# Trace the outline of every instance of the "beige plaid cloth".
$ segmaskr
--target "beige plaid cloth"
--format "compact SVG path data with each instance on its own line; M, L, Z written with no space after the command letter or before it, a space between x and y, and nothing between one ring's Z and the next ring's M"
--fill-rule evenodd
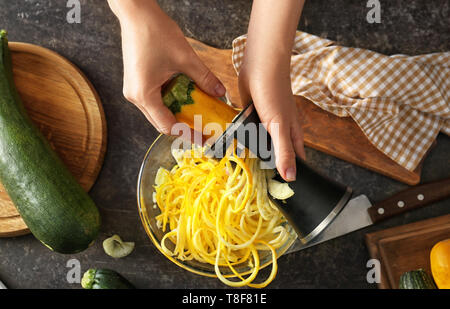
M291 62L291 77L293 93L308 99L323 109L341 117L350 116L359 126L373 145L397 163L409 170L414 170L418 165L440 131L450 136L450 52L413 56L400 55L388 56L364 49L336 46L335 42L302 32L297 31ZM232 59L236 72L239 73L245 48L246 36L240 36L233 41L233 52Z

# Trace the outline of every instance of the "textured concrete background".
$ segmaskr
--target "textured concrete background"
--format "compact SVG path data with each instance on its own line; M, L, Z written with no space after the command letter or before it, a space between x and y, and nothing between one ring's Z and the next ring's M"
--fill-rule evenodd
M141 225L136 206L136 184L138 171L145 152L157 134L135 107L125 101L122 96L122 65L119 26L105 1L81 1L82 24L67 24L66 19L66 0L0 0L0 28L8 29L10 41L20 41L38 44L56 51L78 65L96 87L103 102L108 124L108 147L103 168L95 185L90 193L101 210L103 221L102 233L95 245L82 253L68 256L50 252L30 235L21 237L0 240L0 278L11 288L79 288L79 284L70 284L66 281L67 261L72 258L79 259L83 272L91 267L108 267L119 271L141 288L220 288L225 287L216 279L200 277L179 268L163 257L151 243ZM298 29L335 40L344 45L365 48L388 54L403 53L411 55L450 50L450 1L402 0L381 1L381 24L366 23L367 1L347 0L308 0ZM366 282L366 263L369 258L364 242L365 233L448 213L450 201L447 200L309 249L280 258L278 275L269 288L376 288ZM186 34L215 47L230 48L233 38L246 32L252 1L242 0L159 0L160 4L169 15L174 18ZM308 161L318 169L332 177L353 187L357 194L364 193L373 201L378 201L406 187L400 183L307 148ZM425 161L423 181L435 180L450 176L450 139L440 134L437 146ZM114 260L103 253L101 241L117 232L125 241L136 241L136 248L132 255L120 260Z

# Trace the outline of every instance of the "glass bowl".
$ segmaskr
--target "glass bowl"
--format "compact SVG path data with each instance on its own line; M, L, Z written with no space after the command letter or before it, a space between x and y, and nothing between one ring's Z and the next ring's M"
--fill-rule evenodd
M165 233L157 226L155 217L160 214L159 207L155 207L153 202L154 182L157 171L161 167L171 170L176 163L171 153L171 147L176 138L165 135L160 135L153 143L150 147L145 156L139 172L137 191L138 207L139 213L145 230L149 237L161 253L174 263L182 268L194 273L210 277L216 277L214 265L199 262L194 260L186 261L180 260L165 253L162 249L160 243ZM296 234L292 227L286 223L288 231L290 236L285 244L276 249L277 257L281 256L289 249L296 239ZM260 269L272 264L272 257L270 251L259 251L260 259ZM235 266L238 272L244 274L248 274L252 271L246 262ZM226 277L233 277L235 276L228 267L220 267L221 273ZM174 246L168 239L166 245L170 250L174 250Z

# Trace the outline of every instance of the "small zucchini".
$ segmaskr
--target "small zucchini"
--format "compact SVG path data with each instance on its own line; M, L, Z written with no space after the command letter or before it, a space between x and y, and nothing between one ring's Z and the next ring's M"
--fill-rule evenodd
M135 289L134 285L121 275L114 270L106 269L90 269L84 273L81 283L81 286L85 289Z
M422 269L418 269L404 273L400 278L399 285L399 289L435 289L437 288L433 280L429 274Z

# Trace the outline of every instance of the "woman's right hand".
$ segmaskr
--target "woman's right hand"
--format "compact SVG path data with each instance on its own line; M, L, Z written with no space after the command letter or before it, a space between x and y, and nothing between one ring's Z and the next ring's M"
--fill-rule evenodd
M225 88L209 69L205 66L186 40L181 30L176 23L165 14L154 0L109 0L110 7L119 19L122 33L122 43L124 70L123 91L125 98L136 105L159 132L165 134L170 134L172 126L176 123L175 117L167 107L163 104L161 96L161 88L175 73L184 73L194 80L197 85L208 94L219 97L225 95Z

